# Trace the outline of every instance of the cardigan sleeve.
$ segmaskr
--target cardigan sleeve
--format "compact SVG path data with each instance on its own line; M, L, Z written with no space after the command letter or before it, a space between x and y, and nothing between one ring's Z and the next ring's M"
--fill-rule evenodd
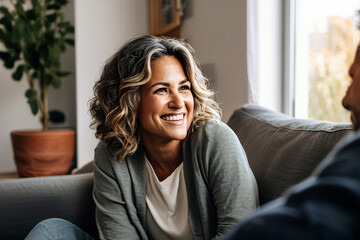
M95 150L94 181L93 197L96 204L96 221L99 233L101 239L140 239L136 230L130 220L124 199L122 190L119 186L113 169L111 165L111 161L116 161L115 157L109 153L104 143L100 142Z
M256 181L250 168L248 162L245 152L234 132L226 125L219 121L212 120L207 123L200 135L202 135L201 140L202 144L201 155L204 171L216 210L217 224L217 229L215 239L217 239L240 220L244 219L247 215L255 211L258 205L258 191Z

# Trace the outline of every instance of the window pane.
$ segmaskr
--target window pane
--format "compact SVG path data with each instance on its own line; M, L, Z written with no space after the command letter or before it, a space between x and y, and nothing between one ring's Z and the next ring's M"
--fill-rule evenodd
M295 116L299 117L332 121L337 122L349 122L349 113L346 112L341 105L341 100L344 95L350 80L348 76L347 71L353 59L356 46L358 43L358 32L354 25L354 15L359 3L358 0L303 0L296 1L295 10L296 17L295 24L295 111Z

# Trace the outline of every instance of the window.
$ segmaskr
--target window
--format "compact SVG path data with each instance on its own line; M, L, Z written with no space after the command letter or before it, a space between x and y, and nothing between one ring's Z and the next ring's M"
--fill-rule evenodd
M307 0L289 1L289 4L286 8L286 18L288 25L285 24L286 34L285 42L287 47L286 54L289 64L285 82L285 86L288 91L285 95L290 102L287 113L291 113L298 118L305 118L325 120L337 122L349 122L349 114L345 111L341 105L341 100L345 92L350 80L348 76L347 71L353 59L356 46L359 40L359 34L354 25L354 17L355 13L359 8L359 0Z

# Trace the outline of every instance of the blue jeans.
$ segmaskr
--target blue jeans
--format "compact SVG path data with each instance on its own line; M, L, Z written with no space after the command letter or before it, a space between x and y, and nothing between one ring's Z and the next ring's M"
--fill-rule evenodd
M26 237L25 240L70 240L74 239L79 240L93 240L93 238L81 229L74 224L70 222L63 219L57 218L51 218L43 221L37 224Z

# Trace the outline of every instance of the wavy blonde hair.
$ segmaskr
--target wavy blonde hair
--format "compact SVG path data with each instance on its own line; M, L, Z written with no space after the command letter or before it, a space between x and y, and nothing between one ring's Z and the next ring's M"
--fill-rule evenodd
M194 99L194 117L189 132L191 132L202 125L209 119L221 119L221 111L217 103L213 100L214 92L208 89L208 79L204 77L197 64L193 56L194 52L191 46L181 41L169 38L165 38L150 36L141 36L131 40L121 47L106 63L103 69L100 79L95 83L94 90L94 96L90 101L90 112L93 118L92 127L96 128L95 136L106 143L110 148L116 152L118 160L122 160L126 155L132 154L136 151L140 140L137 117L140 104L140 92L141 86L147 83L151 78L151 62L159 58L166 56L173 56L181 63L185 74L189 80L192 86L192 92Z

